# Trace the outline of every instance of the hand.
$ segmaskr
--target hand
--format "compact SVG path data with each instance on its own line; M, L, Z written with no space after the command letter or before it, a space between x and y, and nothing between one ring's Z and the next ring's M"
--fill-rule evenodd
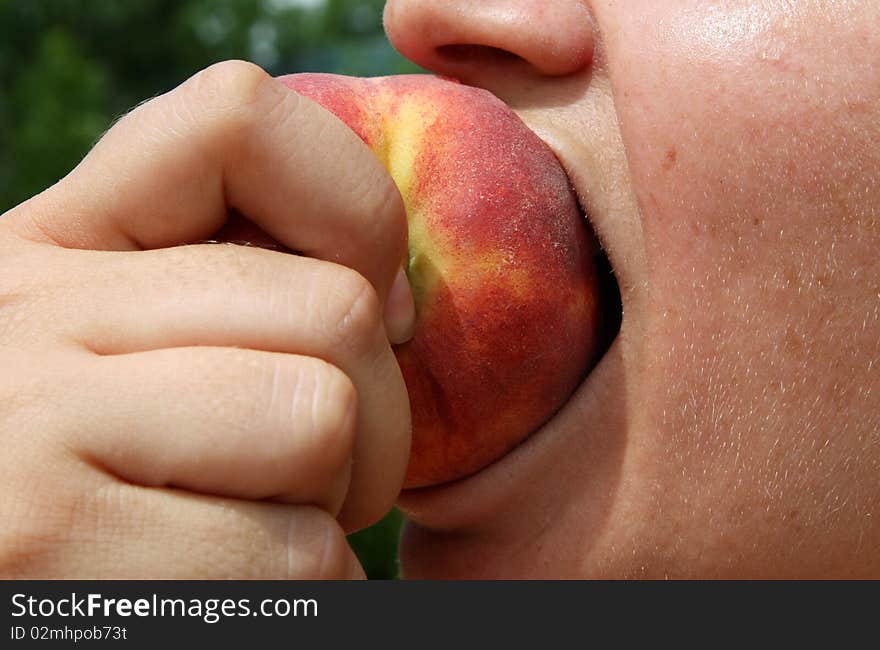
M363 575L344 534L375 521L390 508L401 487L409 450L410 419L406 391L387 337L401 339L412 319L412 301L398 273L407 247L404 209L393 182L366 146L331 114L291 92L254 65L232 62L210 67L167 94L147 102L116 123L77 168L56 185L0 217L0 434L4 450L0 460L0 574L11 577L146 578L225 578L350 577ZM236 245L182 245L207 239L219 230L234 209L301 256Z

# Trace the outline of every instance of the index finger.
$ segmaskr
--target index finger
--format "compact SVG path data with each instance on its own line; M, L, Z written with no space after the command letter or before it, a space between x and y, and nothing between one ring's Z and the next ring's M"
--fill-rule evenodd
M32 235L71 248L123 250L167 247L208 238L224 224L230 209L237 210L291 250L354 268L370 281L384 301L406 253L405 209L396 186L377 158L355 133L328 111L292 91L255 65L237 61L217 64L195 75L177 88L138 107L118 122L66 178L8 215Z

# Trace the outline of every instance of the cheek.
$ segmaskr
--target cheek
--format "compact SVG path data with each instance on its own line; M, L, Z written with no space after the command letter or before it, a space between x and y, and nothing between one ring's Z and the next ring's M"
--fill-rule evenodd
M865 172L875 167L880 71L876 62L877 38L868 34L868 28L825 16L806 1L784 12L771 2L708 3L698 0L671 0L663 3L635 0L627 13L639 16L619 24L610 41L612 77L624 138L644 220L645 236L662 243L663 256L652 258L652 276L665 270L688 271L695 261L713 261L737 252L745 264L767 258L767 249L792 249L781 230L787 225L803 235L806 228L813 239L827 239L828 230L854 214L869 192L876 191L875 176Z
M873 495L842 509L860 479L870 484L868 465L851 462L855 454L878 454L869 432L877 430L878 395L877 376L878 284L876 206L880 204L877 179L880 78L876 61L877 38L868 32L866 17L827 17L819 3L701 2L694 0L634 0L605 15L609 68L632 176L642 216L649 289L645 430L663 432L656 442L645 442L645 463L663 478L656 485L681 482L679 493L693 495L687 506L719 525L753 527L754 523L798 526L818 512L856 517Z

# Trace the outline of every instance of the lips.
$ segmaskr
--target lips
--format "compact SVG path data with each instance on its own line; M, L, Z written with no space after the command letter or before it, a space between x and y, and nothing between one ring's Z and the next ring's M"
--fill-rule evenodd
M438 512L446 494L455 494L463 490L470 492L469 486L478 486L481 492L491 492L486 484L501 472L506 483L511 484L517 480L517 475L509 473L511 468L517 466L520 456L528 455L533 448L540 447L541 442L528 439L528 443L522 443L507 454L470 478L447 483L434 488L422 488L405 491L401 499L401 506L410 514L418 517L417 511L422 512L424 522L435 522L444 515ZM597 244L594 251L599 272L600 310L601 317L598 334L600 356L607 350L619 330L621 321L621 303L619 290L604 248ZM274 244L271 240L264 242L259 237L267 237L264 233L248 231L246 225L234 219L218 239L230 241L247 241L259 245ZM582 215L594 242L601 241L593 217L596 213L591 195L583 182L576 191ZM578 178L563 146L559 146L554 133L542 133L535 130L554 153L568 176L572 185L576 185ZM528 437L547 439L546 427L540 427ZM591 372L588 382L595 373ZM474 505L480 501L474 498Z
M598 336L599 355L603 355L608 349L619 332L622 320L622 301L620 293L620 289L605 247L597 235L591 219L580 198L578 201L581 212L591 231L597 244L595 259L598 273L600 300L600 316ZM580 197L581 192L575 192Z

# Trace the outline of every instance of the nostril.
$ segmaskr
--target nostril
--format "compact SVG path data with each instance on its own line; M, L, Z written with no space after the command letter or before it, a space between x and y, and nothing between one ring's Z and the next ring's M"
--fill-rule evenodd
M543 76L565 76L575 74L591 64L594 50L594 20L585 0L441 0L387 0L384 17L386 31L393 45L405 56L425 67L441 74L490 77L494 70L536 71Z
M443 60L452 64L464 64L482 66L492 66L505 65L516 62L524 62L523 58L505 49L485 45L465 44L447 44L435 48L436 54Z

